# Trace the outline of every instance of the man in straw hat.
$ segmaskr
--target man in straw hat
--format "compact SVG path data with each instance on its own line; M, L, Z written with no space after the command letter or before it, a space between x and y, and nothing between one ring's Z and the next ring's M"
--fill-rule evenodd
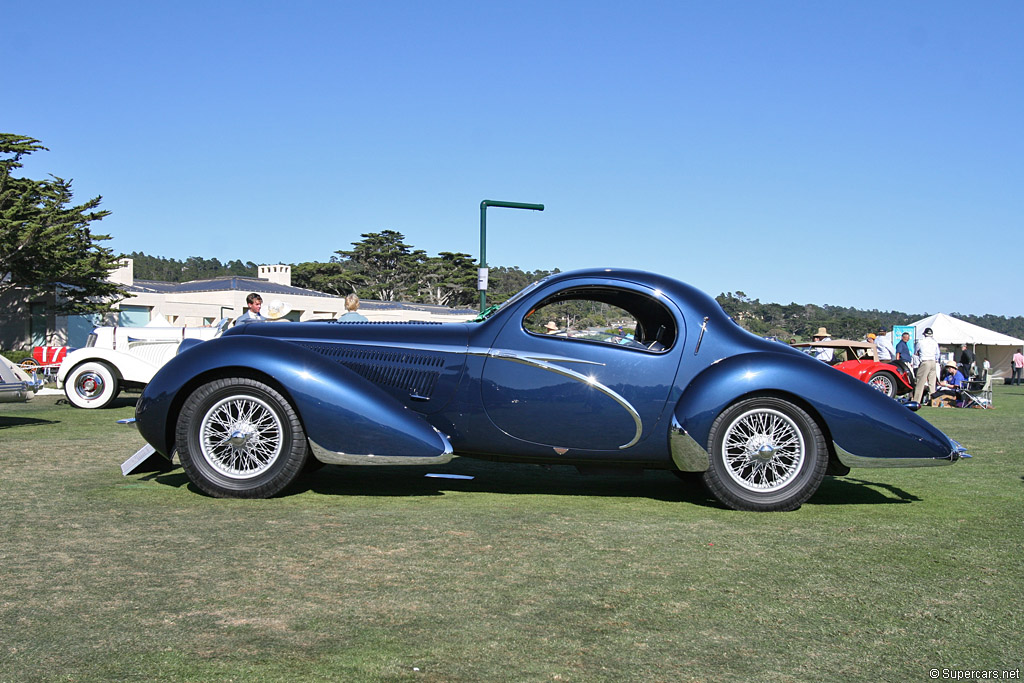
M831 363L834 357L834 349L830 348L816 348L814 354L815 358L827 363ZM825 326L821 326L813 337L813 342L831 341L830 337Z

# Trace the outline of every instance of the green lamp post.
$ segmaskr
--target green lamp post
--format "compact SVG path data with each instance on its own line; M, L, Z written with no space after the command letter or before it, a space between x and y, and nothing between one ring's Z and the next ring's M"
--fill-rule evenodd
M487 274L486 247L486 211L488 207L522 209L544 211L544 204L536 204L487 200L483 200L480 205L480 263L478 271L478 289L480 293L480 309L482 314L486 307Z

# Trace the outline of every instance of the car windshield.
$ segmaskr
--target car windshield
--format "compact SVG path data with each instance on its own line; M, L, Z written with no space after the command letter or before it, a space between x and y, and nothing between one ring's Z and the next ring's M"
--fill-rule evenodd
M550 275L528 285L507 300L499 304L490 306L482 311L473 322L482 322L491 316L497 311L513 304L521 299L551 277Z

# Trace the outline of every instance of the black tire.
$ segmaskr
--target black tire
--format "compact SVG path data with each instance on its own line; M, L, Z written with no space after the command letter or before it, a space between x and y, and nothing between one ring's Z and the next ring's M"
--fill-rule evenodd
M878 372L870 377L867 383L874 388L880 391L891 398L895 398L897 394L898 383L895 374L884 370Z
M813 495L823 479L828 463L828 454L825 439L817 423L802 408L782 399L768 396L742 400L728 407L715 419L710 432L710 466L703 476L703 480L710 493L722 503L732 509L754 511L784 511L795 510Z
M64 379L64 391L69 402L76 407L87 409L96 409L108 407L119 394L121 389L117 373L108 364L98 361L88 361L75 366Z
M206 493L215 497L266 498L281 492L301 474L309 454L308 442L297 414L287 400L274 388L256 380L245 378L225 378L200 386L185 401L176 426L176 441L181 464L192 483Z

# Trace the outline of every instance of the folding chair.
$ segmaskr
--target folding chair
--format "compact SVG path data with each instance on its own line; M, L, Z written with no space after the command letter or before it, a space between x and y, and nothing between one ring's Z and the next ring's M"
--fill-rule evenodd
M983 373L981 378L973 380L967 383L967 391L979 394L981 398L971 397L977 402L985 407L992 407L993 391L992 387L993 379L991 372Z

